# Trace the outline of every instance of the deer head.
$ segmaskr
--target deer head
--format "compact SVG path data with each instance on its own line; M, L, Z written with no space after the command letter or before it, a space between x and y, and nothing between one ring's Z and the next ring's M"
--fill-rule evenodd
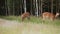
M58 17L60 14L58 13L56 13L55 17Z

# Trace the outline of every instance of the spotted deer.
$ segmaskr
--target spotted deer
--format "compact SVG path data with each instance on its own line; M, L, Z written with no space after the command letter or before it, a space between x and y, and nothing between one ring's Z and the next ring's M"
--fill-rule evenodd
M22 20L23 22L26 17L29 21L30 17L30 13L28 12L24 13L21 15L21 17Z
M52 21L54 21L55 18L59 16L59 13L54 14L49 12L46 12L42 13L42 16L43 20L50 19Z

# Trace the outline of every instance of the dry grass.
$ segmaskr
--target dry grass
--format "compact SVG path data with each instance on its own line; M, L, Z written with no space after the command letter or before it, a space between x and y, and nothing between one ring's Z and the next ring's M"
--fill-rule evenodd
M4 18L2 19L0 19L0 34L60 34L60 20L58 19L57 19L53 22L49 22L47 21L42 24L42 21L40 17L40 19L35 17L31 17L31 20L30 21L26 20L23 22L22 23L19 15L18 17L12 16L4 16L2 17L1 15L1 18ZM12 22L12 20L13 20L13 21Z

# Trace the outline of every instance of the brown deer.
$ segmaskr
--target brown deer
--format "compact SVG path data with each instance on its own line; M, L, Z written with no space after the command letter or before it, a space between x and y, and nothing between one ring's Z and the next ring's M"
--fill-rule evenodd
M23 21L24 21L25 18L30 19L30 13L28 12L24 13L21 15L22 22Z
M59 16L59 13L53 14L54 13L45 12L41 14L43 15L42 16L43 20L50 19L52 21L57 17Z

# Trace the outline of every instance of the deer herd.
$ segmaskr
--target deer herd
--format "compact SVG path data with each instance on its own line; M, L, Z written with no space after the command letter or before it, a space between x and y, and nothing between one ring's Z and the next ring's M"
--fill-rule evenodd
M41 16L43 21L47 19L52 20L50 21L54 21L60 14L58 13L54 14L49 12L45 12L41 14L43 15ZM21 17L22 20L23 22L26 17L29 21L30 17L30 13L28 12L24 13L21 15Z

